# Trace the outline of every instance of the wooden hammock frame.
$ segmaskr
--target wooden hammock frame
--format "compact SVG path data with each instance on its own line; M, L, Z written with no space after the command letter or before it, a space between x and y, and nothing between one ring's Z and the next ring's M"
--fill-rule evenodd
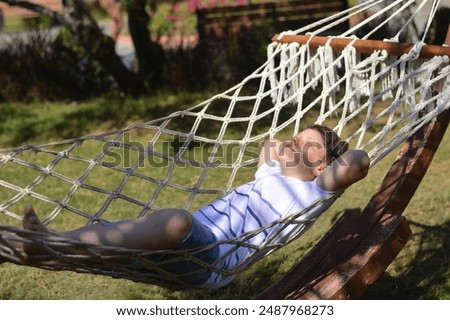
M409 224L402 214L417 189L429 166L449 124L450 110L447 109L438 116L437 120L425 125L406 141L377 191L361 212L346 212L312 250L278 281L255 298L258 299L360 299L366 291L382 274L403 248L411 235ZM369 53L379 49L387 50L389 54L399 55L410 50L412 45L369 40L358 40L353 44L359 52ZM272 40L286 42L297 41L301 43L309 42L312 47L323 45L330 39L325 37L295 36L284 36L280 39L277 34ZM422 52L424 58L439 54L450 55L450 48L435 46L425 46ZM334 50L340 50L352 40L343 38L329 41Z

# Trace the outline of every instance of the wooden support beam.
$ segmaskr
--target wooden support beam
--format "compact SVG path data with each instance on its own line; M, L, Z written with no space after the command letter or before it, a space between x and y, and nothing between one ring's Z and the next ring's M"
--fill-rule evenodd
M335 37L331 38L322 36L296 35L290 35L286 34L281 36L277 34L272 39L273 42L288 43L296 42L300 44L309 44L310 47L315 48L328 44L332 47L334 51L343 51L347 46L352 45L359 53L370 54L377 50L386 50L389 56L400 56L408 52L413 48L414 44L410 43L400 43L376 40L357 40L349 38ZM450 57L450 47L431 45L425 45L421 50L419 57L427 59L437 56L443 56L445 55Z

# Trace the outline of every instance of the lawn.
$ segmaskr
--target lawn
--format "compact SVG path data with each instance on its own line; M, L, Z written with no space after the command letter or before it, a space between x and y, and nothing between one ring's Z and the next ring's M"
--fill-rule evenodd
M344 210L363 208L376 189L395 156L394 152L373 168L367 178L351 187L334 205L304 236L260 261L229 285L215 292L192 291L186 292L168 290L154 286L106 277L66 272L55 272L7 264L0 265L0 298L5 299L247 299L256 295L281 276L317 242ZM450 203L450 176L443 174L450 166L450 134L447 133L428 172L405 213L413 231L413 236L379 281L365 295L365 299L450 299L449 261ZM206 98L209 94L162 94L136 100L117 97L106 97L84 102L66 103L0 104L1 121L0 126L0 148L15 145L42 143L121 128L133 122L158 118L178 109L187 107ZM67 216L55 222L57 228L70 228L80 222L72 216ZM73 200L76 205L96 207L96 200L88 194ZM1 174L14 176L18 185L27 177L27 173L9 172L5 170ZM113 175L107 179L94 179L105 188L115 179ZM63 168L68 175L80 169L75 166L68 166ZM190 171L179 171L180 179L190 179ZM213 183L221 184L221 176L216 176ZM142 186L136 185L130 193L141 190ZM169 194L161 200L171 204ZM64 188L56 183L48 188ZM0 217L1 224L9 220ZM137 192L131 196L140 197Z

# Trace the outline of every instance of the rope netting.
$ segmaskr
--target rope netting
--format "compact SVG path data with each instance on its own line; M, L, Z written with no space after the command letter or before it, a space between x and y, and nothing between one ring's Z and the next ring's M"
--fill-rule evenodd
M374 165L423 126L450 106L450 69L448 48L442 55L424 54L429 47L421 39L399 56L382 49L372 49L370 53L361 53L357 48L354 34L376 19L388 24L400 16L405 19L405 9L410 16L393 38L382 43L395 43L403 32L409 33L414 18L429 1L423 1L416 5L414 1L368 1L301 29L282 33L268 47L267 61L239 84L193 107L175 112L168 116L109 132L38 145L0 149L0 210L2 214L0 245L0 255L17 264L25 263L20 251L13 246L14 241L39 243L49 255L60 262L52 265L39 265L39 259L26 263L45 268L102 274L165 286L184 287L183 274L173 274L162 265L188 259L207 269L229 276L234 276L268 253L284 245L276 239L287 227L291 228L288 243L303 233L338 195L323 199L302 212L295 212L262 228L238 236L225 242L236 246L248 246L253 252L246 261L233 270L224 270L196 258L195 254L224 242L192 250L171 250L148 252L119 248L103 248L79 243L56 236L21 229L23 207L33 203L45 225L60 231L92 223L98 223L142 216L163 208L183 208L192 212L229 192L237 186L253 179L260 148L265 140L275 136L288 139L305 127L314 123L323 124L335 129L352 147L366 150ZM349 42L341 51L333 47L333 37L326 38L325 45L311 46L314 38L353 16L360 16L363 11L367 18L339 37L345 37ZM260 247L253 246L248 240L269 228L274 231ZM306 33L305 43L288 41L284 43L282 38ZM425 35L440 1L432 1L430 17L425 27ZM58 247L77 247L77 254L62 254ZM382 25L378 25L359 39L369 39L372 33ZM161 255L172 257L158 264ZM232 249L219 260L233 253Z

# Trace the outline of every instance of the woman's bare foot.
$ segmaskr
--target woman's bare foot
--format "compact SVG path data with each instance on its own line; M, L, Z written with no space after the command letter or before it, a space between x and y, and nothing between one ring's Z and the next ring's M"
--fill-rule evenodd
M23 220L23 228L28 230L40 232L49 232L47 228L42 224L37 215L34 209L31 205L29 205L25 207Z
M23 221L22 221L24 229L32 231L50 233L48 229L43 225L37 216L32 206L30 205L25 207ZM44 253L44 251L38 244L25 242L18 240L17 241L11 240L7 240L20 252L25 253L27 257ZM7 258L0 256L0 264L10 261Z
M23 250L26 256L26 260L29 262L37 262L43 265L51 265L58 264L60 260L56 260L49 255L50 251L58 251L62 253L71 253L75 252L78 253L79 251L68 248L58 248L58 246L47 245L44 243L39 243L31 241L32 242L23 242ZM53 235L60 236L59 234L50 230L41 222L36 213L33 207L30 205L25 208L24 212L23 223L23 228L27 230L48 234L49 236Z
M42 223L39 219L34 209L31 205L25 206L23 221L23 228L27 230L38 232L49 233L50 235L50 232ZM38 244L33 242L29 243L25 242L23 245L23 250L27 256L39 255L45 253L45 250Z

